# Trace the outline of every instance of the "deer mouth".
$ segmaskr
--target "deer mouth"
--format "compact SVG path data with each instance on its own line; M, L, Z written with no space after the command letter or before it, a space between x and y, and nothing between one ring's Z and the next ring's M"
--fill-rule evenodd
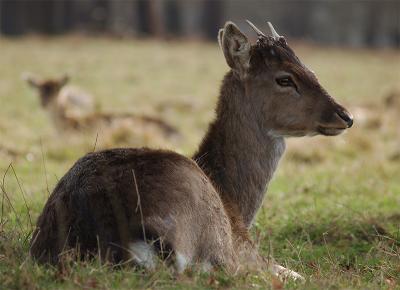
M335 136L340 134L344 132L347 128L339 127L334 127L318 126L317 128L317 132L322 135L329 136Z

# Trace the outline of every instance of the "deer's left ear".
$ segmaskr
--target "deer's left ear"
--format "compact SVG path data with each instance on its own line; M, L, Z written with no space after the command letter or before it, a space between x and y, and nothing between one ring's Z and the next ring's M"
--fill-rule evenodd
M35 88L39 87L40 85L40 81L34 76L30 73L25 72L25 73L22 74L21 78L25 81L31 86Z
M247 38L239 29L235 24L231 22L227 22L224 27L224 29L219 30L218 40L225 57L227 63L232 69L242 73L248 69L249 65L250 55L250 51L251 45Z

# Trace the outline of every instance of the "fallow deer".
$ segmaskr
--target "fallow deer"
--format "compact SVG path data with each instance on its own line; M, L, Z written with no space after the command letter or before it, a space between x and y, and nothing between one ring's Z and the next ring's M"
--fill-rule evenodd
M249 232L256 214L261 205L269 182L285 149L285 137L323 134L329 136L338 135L351 126L353 122L351 114L334 100L321 86L313 72L303 65L283 37L279 36L270 24L271 35L265 35L252 24L258 35L258 41L252 45L246 36L230 21L219 32L219 43L230 69L222 83L215 117L196 154L191 159L170 151L144 149L116 149L90 153L77 161L60 181L49 198L39 219L31 243L30 254L40 262L57 263L65 250L79 246L79 253L99 254L101 259L113 263L128 261L154 270L156 257L167 248L173 255L177 271L181 272L191 265L199 265L206 269L221 266L230 271L259 265L263 265L277 275L303 279L300 275L271 262L264 262L250 239Z
M75 86L66 85L69 80L69 76L64 76L58 79L40 79L30 74L26 73L23 77L33 88L37 89L40 97L42 107L49 113L54 125L58 131L71 130L85 131L93 129L108 132L104 135L113 135L113 132L126 128L130 126L129 132L134 136L140 134L142 130L154 131L153 138L159 135L163 138L172 138L180 136L178 130L161 119L155 117L147 116L139 116L132 113L104 112L94 111L94 104L92 96L81 89Z
M79 88L74 86L66 85L69 81L69 77L66 75L60 78L50 79L41 79L30 74L24 74L23 77L28 83L30 85L38 91L42 107L49 112L53 122L58 129L66 129L72 127L72 128L77 126L76 121L94 112L94 103L93 98L91 95Z

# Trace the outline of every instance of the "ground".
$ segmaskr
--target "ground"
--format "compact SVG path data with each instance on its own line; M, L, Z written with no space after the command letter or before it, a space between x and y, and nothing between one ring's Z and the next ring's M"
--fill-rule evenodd
M199 289L207 288L338 289L394 289L400 286L400 131L400 51L319 47L297 43L293 47L302 60L313 69L326 89L355 115L355 126L341 136L304 138L288 140L287 151L271 184L252 231L252 235L265 255L271 252L278 262L304 275L308 279L305 284L281 283L266 272L242 274L231 278L221 271L208 274L192 272L176 277L164 266L154 273L146 273L127 267L115 269L99 265L97 261L76 264L58 269L35 265L28 256L28 244L32 228L49 194L57 181L80 156L95 149L117 146L136 146L167 147L186 155L194 152L212 118L220 82L227 68L217 45L194 42L165 42L77 37L0 39L0 178L1 184L0 263L0 284L2 289L25 289L46 288L69 289L83 288L116 289L150 288ZM160 117L179 129L182 135L180 139L164 143L152 135L138 136L128 142L123 131L115 136L105 136L102 131L81 134L56 132L49 118L41 108L37 96L21 79L23 71L45 76L59 76L68 72L73 84L80 86L96 97L99 110L140 113Z

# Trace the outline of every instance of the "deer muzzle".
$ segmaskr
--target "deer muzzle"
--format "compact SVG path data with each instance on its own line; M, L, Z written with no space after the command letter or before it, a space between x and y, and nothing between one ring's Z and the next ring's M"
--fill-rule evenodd
M353 125L353 117L351 113L347 111L344 107L334 102L323 112L321 120L317 124L317 132L323 135L329 136L333 136L338 135Z
M353 117L351 113L346 110L341 108L341 109L338 110L336 114L347 124L347 128L351 128L353 124Z

